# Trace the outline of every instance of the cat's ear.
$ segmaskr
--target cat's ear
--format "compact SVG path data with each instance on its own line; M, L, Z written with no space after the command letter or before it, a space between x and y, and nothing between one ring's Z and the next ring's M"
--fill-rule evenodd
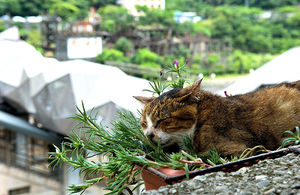
M196 98L196 95L199 93L200 89L201 83L203 79L201 79L196 81L192 84L192 85L182 89L180 92L180 98L179 96L178 101L181 101L191 97L194 98Z
M199 93L201 86L201 85L203 78L199 80L194 82L191 87L192 94L195 95Z
M153 101L154 99L155 101L155 97L151 97L137 96L133 96L135 99L142 103L146 105L147 104Z

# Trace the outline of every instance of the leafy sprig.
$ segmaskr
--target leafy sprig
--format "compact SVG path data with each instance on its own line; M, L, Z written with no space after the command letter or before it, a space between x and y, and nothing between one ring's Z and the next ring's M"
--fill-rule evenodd
M291 131L285 131L284 134L290 134L292 137L285 138L283 141L281 146L282 148L286 146L286 145L290 145L292 144L296 145L300 144L300 131L298 126L296 126L295 129L295 133Z
M163 75L162 72L160 74L161 78L155 81L149 83L152 89L152 90L145 89L144 91L146 91L151 92L154 96L156 93L159 97L168 87L175 88L183 88L186 81L182 76L183 73L186 72L186 64L182 62L184 61L182 60L181 59L179 63L176 59L174 62L169 64L170 65L166 65L166 69L167 69L166 73L171 73L175 74L176 79L171 81L170 85L169 83L168 85L166 80L165 82L162 78Z
M153 90L144 89L144 91L147 91L152 93L153 95L156 94L159 96L161 95L168 86L166 83L160 80L155 80L157 81L153 81L153 85L150 81L149 83L152 89Z
M57 151L51 152L49 157L52 161L49 165L53 167L60 166L65 162L73 166L74 170L78 169L85 179L84 184L68 186L71 193L83 192L88 188L98 182L106 181L107 189L111 192L107 194L121 194L124 189L129 185L140 185L141 181L138 176L141 172L141 168L148 166L155 167L169 167L169 168L186 170L187 173L196 167L194 163L187 163L195 160L197 158L182 151L176 154L168 154L163 151L160 144L156 145L151 142L144 134L140 126L139 119L134 116L131 112L123 110L119 113L119 119L114 122L111 130L97 123L95 117L92 112L88 113L82 103L82 109L77 108L79 114L72 118L79 122L75 127L81 130L79 134L73 131L73 135L67 137L66 141L62 143L61 147L54 146ZM97 155L107 160L104 162L90 160ZM204 167L199 164L198 168Z

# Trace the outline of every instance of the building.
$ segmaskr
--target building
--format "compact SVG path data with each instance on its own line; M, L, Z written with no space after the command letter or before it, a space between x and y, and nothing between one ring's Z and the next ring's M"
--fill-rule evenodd
M165 0L118 0L118 4L124 7L130 11L128 12L135 16L139 16L139 14L136 9L135 6L138 5L142 6L146 6L151 9L160 9L164 10L165 8Z
M48 165L52 162L48 158L50 152L55 152L54 144L59 147L64 137L70 135L76 121L70 119L76 112L76 106L83 100L88 111L98 107L97 113L104 125L109 125L115 118L119 108L125 108L136 112L138 103L132 96L140 93L149 85L147 80L131 77L114 67L110 67L82 60L72 60L64 62L60 62L54 59L44 57L32 46L20 39L17 27L7 30L0 34L0 51L5 54L0 57L0 179L0 195L11 195L15 194L32 195L68 195L67 187L73 184L82 184L83 182L78 170L73 171L70 165L65 164L60 168L54 169ZM92 186L84 193L90 195L105 194L103 183ZM38 99L43 98L34 104L32 99ZM105 84L101 88L100 83ZM122 79L122 82L115 82Z
M38 128L28 123L28 114L17 112L5 103L3 100L0 104L0 182L0 195L21 194L44 194L48 193L54 195L64 194L64 187L63 169L59 168L53 169L48 167L50 162L47 158L49 152L54 151L53 144L59 144L62 139L62 137L56 134L54 134L46 130Z
M178 23L191 22L196 23L202 19L201 17L196 15L196 12L186 12L176 11L174 14L174 20Z

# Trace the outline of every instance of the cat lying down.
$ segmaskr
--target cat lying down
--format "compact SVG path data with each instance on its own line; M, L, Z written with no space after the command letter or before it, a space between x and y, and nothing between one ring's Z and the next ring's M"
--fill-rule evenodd
M251 148L258 145L262 145L271 150L277 149L285 138L283 132L287 130L294 130L296 126L300 126L300 81L292 83L283 83L270 88L262 89L257 91L242 95L222 97L200 90L201 79L188 87L180 89L173 89L164 93L158 97L146 97L136 96L134 97L145 105L141 117L141 126L148 138L155 142L159 141L163 148L183 141L185 134L190 135L193 141L193 146L196 151L201 154L206 152L214 147L222 156L238 156L247 148Z

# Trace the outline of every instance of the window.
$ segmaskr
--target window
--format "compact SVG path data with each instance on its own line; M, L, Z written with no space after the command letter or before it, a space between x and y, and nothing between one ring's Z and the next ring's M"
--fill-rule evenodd
M30 187L28 186L20 188L18 188L9 190L8 194L11 195L17 195L26 194L30 193Z
M16 166L48 177L59 180L61 176L58 174L61 169L59 168L48 168L50 162L51 162L48 158L49 152L56 151L52 144L40 139L38 139L19 133L14 132L4 128L0 126L0 161L10 166ZM15 194L15 190L17 193L19 189L12 189L12 194Z

